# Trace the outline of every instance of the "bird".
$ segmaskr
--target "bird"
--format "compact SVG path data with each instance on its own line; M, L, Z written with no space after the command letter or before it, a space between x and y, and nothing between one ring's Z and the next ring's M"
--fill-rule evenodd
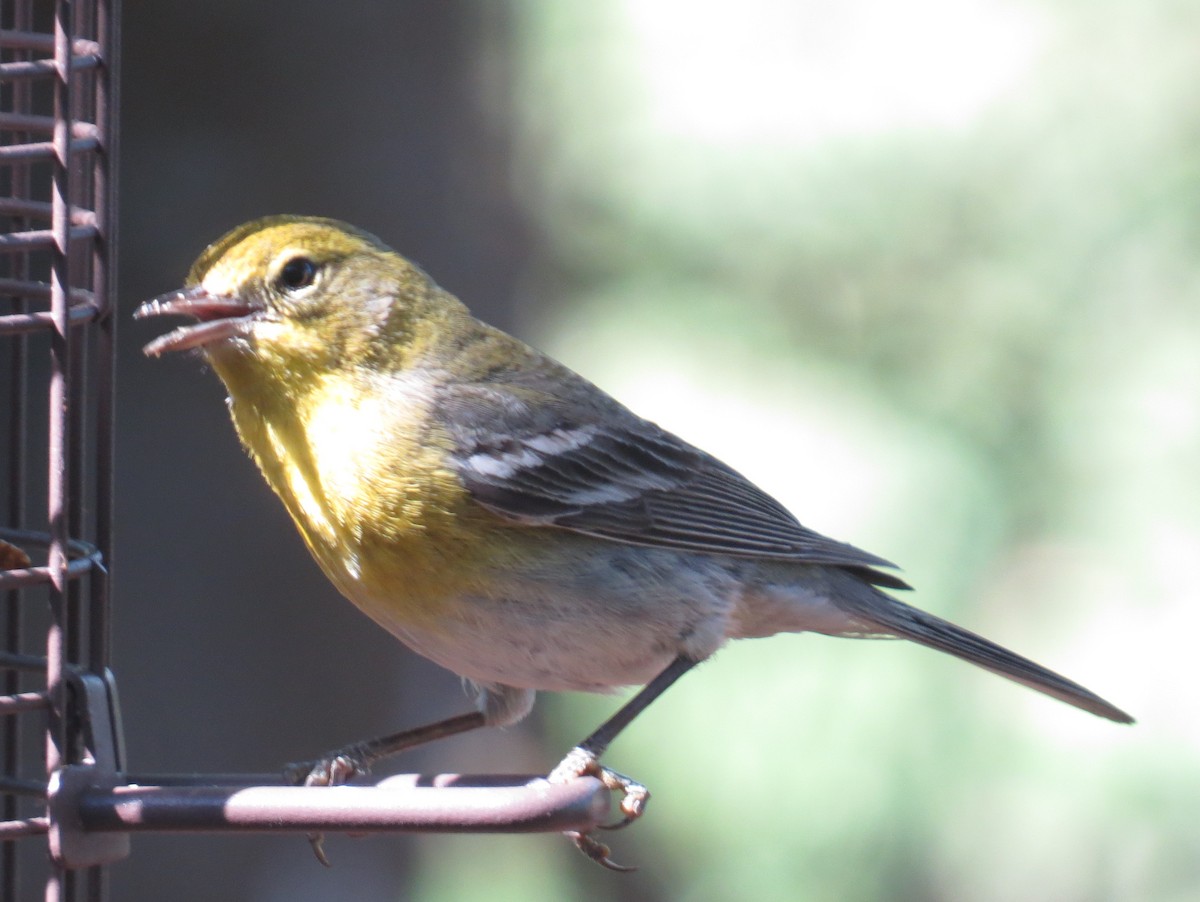
M322 216L276 215L241 224L206 248L188 272L184 286L140 305L135 317L184 316L193 320L145 344L149 356L193 350L204 356L227 389L232 420L242 443L284 505L320 569L343 595L410 649L470 681L476 703L468 713L340 748L287 769L293 781L315 786L345 782L380 758L417 744L480 727L513 725L529 714L538 691L608 692L621 687L643 687L549 772L553 781L591 774L621 794L622 826L643 814L649 789L599 763L610 742L661 693L730 640L809 632L841 637L897 637L944 652L1110 721L1133 723L1128 714L1081 685L964 628L903 602L892 593L909 588L890 561L815 532L734 468L633 412L577 373L518 339L473 317L464 304L373 234ZM590 832L568 833L581 850L603 865L623 870Z

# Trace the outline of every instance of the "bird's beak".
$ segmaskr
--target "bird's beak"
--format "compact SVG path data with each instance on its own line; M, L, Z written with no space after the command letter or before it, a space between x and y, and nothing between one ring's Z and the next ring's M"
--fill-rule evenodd
M212 294L201 286L169 292L143 303L134 313L134 319L163 315L191 315L200 321L196 324L183 326L157 338L144 346L144 353L151 356L205 346L224 339L246 334L261 311L259 307L236 298Z

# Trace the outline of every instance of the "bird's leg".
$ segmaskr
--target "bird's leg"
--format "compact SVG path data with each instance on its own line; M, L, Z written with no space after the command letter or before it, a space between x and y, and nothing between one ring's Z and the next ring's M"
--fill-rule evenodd
M356 775L366 773L374 762L409 748L484 726L487 718L483 712L476 711L380 737L351 744L327 753L317 759L289 764L284 767L284 778L293 785L314 786L334 786L346 783ZM314 852L320 862L328 867L330 863L323 849L323 834L315 833L308 836Z
M380 737L351 744L329 752L314 760L292 763L284 768L285 779L294 785L315 786L331 786L343 784L359 774L366 773L374 762L412 747L485 726L485 713L476 711Z
M595 776L610 790L619 790L623 793L620 805L623 818L606 828L617 829L626 826L642 815L651 793L645 786L600 764L599 759L616 736L669 687L698 662L680 655L611 717L568 753L547 777L552 782L566 782L581 776ZM608 848L586 832L569 830L566 834L583 853L604 866L614 870L632 870L611 862Z

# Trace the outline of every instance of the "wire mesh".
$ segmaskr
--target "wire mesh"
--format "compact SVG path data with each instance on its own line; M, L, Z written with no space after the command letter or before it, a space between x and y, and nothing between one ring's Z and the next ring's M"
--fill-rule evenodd
M113 228L116 13L116 0L5 0L0 17L0 363L5 407L0 425L4 443L3 513L0 517L0 577L3 646L0 652L2 754L0 840L0 898L26 898L36 882L44 882L46 899L103 898L103 877L98 868L73 872L49 862L44 848L14 840L47 833L46 795L49 778L65 764L85 762L88 754L72 681L85 674L105 675L109 654L108 603L112 497Z

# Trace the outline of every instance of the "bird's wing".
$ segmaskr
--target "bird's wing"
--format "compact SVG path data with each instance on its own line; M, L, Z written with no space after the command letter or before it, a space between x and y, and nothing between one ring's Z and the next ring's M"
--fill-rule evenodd
M501 515L527 524L553 526L625 543L689 551L848 567L873 584L908 589L902 580L869 568L895 566L886 560L807 529L779 503L727 465L631 412L606 396L598 407L592 386L572 385L592 403L584 405L520 386L478 383L447 386L439 399L439 421L448 428L455 446L454 463L462 481L476 502Z

